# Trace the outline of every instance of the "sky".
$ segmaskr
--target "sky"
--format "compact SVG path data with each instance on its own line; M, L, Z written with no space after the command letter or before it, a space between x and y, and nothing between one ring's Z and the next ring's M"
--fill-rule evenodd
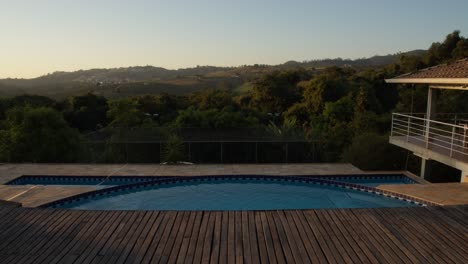
M30 78L57 71L72 71L82 69L153 65L173 69L199 65L234 66L249 64L277 64L292 60L298 61L328 58L360 58L426 48L432 43L442 41L446 35L454 30L460 30L462 35L468 37L468 0L462 0L235 0L28 0L0 0L0 78Z

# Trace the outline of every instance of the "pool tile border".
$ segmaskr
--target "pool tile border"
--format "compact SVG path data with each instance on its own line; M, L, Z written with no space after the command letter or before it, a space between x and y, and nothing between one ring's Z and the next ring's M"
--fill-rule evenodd
M85 182L86 180L94 182L101 182L100 185L113 185L111 184L107 184L108 182L115 181L115 183L124 182L129 182L138 183L152 181L156 179L167 179L173 176L94 176L84 175L86 176L78 175L23 175L5 183L4 185L23 185L22 181L27 181L31 179L36 180L57 180L76 181L76 183ZM41 183L27 183L33 185L37 185Z

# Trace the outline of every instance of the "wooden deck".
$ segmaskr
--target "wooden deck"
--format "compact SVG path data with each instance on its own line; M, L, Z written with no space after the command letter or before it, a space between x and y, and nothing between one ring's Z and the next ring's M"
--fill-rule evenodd
M16 208L9 206L0 206L0 263L7 263L352 263L468 263L468 206L377 209L340 209L318 210L266 211L104 211L80 211L72 210Z

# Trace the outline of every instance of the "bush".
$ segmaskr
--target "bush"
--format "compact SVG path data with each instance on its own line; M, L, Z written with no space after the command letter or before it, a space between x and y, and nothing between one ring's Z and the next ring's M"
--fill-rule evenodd
M400 170L404 167L406 156L405 151L388 143L388 135L381 135L374 133L365 133L355 137L352 142L344 151L342 155L342 159L344 162L348 162L364 170Z
M183 142L181 138L175 135L170 135L167 142L164 146L163 153L163 161L172 164L182 161L184 161L185 157L185 153L184 150L185 150Z

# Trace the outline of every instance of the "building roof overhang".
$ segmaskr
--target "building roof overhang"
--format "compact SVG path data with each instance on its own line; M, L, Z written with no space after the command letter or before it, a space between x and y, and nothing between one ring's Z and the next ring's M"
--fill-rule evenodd
M395 84L426 84L432 86L430 87L445 89L468 89L468 58L457 60L457 61L419 70L415 72L405 74L389 79L384 80L388 83Z

